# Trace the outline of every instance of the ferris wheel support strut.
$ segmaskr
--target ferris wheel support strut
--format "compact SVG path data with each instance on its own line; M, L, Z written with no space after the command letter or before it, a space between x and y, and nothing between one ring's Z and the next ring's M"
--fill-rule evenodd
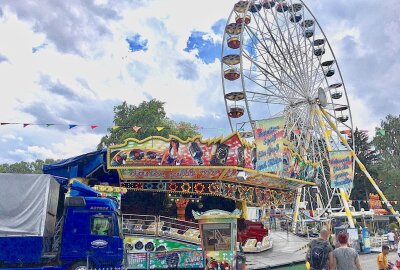
M368 179L384 202L389 210L395 217L398 223L400 224L400 221L399 212L394 209L378 186L365 167L359 159L355 152L349 145L346 140L338 130L335 124L330 120L330 116L329 115L324 109L320 107L320 112L321 110L324 116L324 117L329 124L332 128L337 134L343 144L351 153L351 154L359 166L360 168L367 177Z
M339 188L340 196L342 200L342 201L349 224L350 228L355 228L355 224L354 219L350 210L347 193L346 192L344 188ZM332 147L330 144L330 139L324 122L322 118L321 111L324 113L323 109L319 107L320 111L317 106L315 110L318 118L319 124L323 131L323 136L325 141L327 145L327 149L328 151L332 151ZM336 126L332 122L327 120L330 125L335 131L336 133L341 134L337 130ZM349 147L351 150L350 146Z
M296 231L298 221L299 217L299 211L301 199L302 192L302 188L298 188L300 189L297 189L296 199L295 203L295 207L293 215L292 230L293 233L297 232Z

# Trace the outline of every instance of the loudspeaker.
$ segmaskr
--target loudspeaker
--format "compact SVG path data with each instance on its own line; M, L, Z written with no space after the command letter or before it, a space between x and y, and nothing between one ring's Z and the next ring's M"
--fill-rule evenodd
M214 166L221 166L225 165L228 157L229 151L229 146L225 144L217 143L216 149L214 155L213 153L212 157L210 161L210 164Z
M252 165L253 169L256 169L257 159L257 149L255 148L253 148L251 152L251 157Z
M196 161L197 165L203 165L202 156L203 156L203 152L202 150L196 142L191 142L189 145L189 151L193 159Z
M245 158L244 147L239 147L237 150L237 166L244 167L245 167Z

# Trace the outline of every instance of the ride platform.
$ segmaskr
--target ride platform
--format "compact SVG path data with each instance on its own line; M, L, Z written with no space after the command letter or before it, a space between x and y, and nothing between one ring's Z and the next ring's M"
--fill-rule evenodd
M284 231L271 231L271 237L274 244L273 248L264 252L260 253L250 254L246 254L246 269L269 269L273 267L277 267L282 266L295 264L305 262L305 258L307 250L307 245L310 241L304 238L297 236L292 233Z

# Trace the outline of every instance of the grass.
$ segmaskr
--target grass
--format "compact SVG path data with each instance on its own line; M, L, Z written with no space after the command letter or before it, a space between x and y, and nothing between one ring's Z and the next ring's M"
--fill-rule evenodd
M298 265L291 266L287 266L278 268L274 268L274 270L306 270L305 264L296 264Z

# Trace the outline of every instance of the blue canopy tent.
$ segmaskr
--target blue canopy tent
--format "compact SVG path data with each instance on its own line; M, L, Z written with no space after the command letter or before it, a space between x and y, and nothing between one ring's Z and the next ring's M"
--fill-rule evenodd
M107 149L100 150L81 155L63 160L52 164L47 164L43 166L43 173L52 175L62 186L67 186L69 178L77 177L93 179L99 182L106 182L111 185L119 182L119 178L118 174L116 170L107 170Z

